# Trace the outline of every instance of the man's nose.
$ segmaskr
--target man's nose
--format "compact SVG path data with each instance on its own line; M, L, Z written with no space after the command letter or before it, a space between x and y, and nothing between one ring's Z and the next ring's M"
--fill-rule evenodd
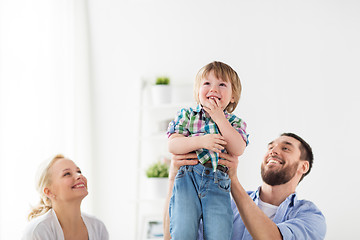
M273 155L278 155L278 149L275 145L271 150L270 148L270 155L275 156Z

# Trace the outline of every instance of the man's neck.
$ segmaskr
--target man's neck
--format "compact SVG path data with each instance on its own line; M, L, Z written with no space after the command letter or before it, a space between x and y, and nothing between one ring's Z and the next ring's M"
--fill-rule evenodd
M296 186L294 186L290 183L283 184L274 186L271 186L265 183L263 183L260 190L259 196L262 201L273 205L278 206L290 195L295 192Z

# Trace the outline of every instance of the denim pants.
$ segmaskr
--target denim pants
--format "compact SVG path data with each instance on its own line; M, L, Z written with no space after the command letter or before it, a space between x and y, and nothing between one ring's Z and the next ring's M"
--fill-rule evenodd
M169 211L170 219L170 233L173 240L197 240L200 219L203 219L204 239L209 240L227 240L231 239L233 223L233 212L231 207L230 188L230 180L228 174L217 170L214 173L212 168L207 168L200 164L193 166L182 166L178 172L175 180L172 197L170 201Z

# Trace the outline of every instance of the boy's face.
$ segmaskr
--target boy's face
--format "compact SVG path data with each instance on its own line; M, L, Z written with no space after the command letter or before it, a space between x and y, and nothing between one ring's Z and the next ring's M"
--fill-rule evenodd
M230 102L234 102L234 100L232 94L232 86L230 82L224 81L226 80L216 78L216 77L212 70L206 77L201 80L198 94L199 96L199 100L201 105L206 106L209 104L213 104L215 98L219 102L220 106L223 110L227 107Z

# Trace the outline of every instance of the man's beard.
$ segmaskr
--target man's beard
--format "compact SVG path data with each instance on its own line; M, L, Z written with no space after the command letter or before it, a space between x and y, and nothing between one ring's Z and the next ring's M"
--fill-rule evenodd
M262 163L261 168L261 174L263 181L267 184L271 186L274 186L284 184L291 180L295 175L297 170L298 166L299 163L293 163L295 164L276 170L269 168L265 171L265 167Z

